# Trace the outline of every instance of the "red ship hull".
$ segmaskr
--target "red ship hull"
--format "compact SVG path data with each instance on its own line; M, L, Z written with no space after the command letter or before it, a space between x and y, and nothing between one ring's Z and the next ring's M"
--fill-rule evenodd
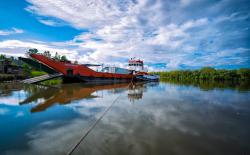
M31 57L35 59L53 69L58 72L63 74L64 76L64 80L67 81L71 82L75 80L91 82L124 82L134 80L132 79L136 77L131 73L132 74L123 74L113 73L99 72L95 71L88 67L84 65L78 64L73 64L69 62L65 62L57 61L53 59L47 57L43 55L37 54L30 54Z

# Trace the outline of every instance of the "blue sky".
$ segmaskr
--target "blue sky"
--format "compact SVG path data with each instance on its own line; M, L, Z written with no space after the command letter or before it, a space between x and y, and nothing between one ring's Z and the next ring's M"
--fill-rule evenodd
M36 48L42 51L47 50L65 55L72 60L76 60L83 63L110 63L119 66L123 66L130 57L137 57L143 59L150 70L196 69L204 66L208 66L231 69L233 68L250 67L250 1L248 0L135 0L90 0L86 1L78 0L9 0L0 3L0 53L12 56L23 56L29 48Z

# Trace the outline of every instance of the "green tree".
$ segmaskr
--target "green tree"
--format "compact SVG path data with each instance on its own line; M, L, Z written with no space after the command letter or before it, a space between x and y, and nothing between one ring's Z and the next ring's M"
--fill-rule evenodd
M55 56L53 58L56 60L60 60L60 55L56 52Z
M193 71L187 70L179 70L164 72L159 72L155 74L161 75L160 76L161 78L167 80L165 79L174 80L180 80L178 81L185 80L190 80L194 81L201 80L206 80L215 81L213 80L230 81L241 80L250 81L250 69L244 68L236 70L229 70L223 69L217 70L213 68L209 67L205 67L198 70L191 70Z
M30 67L26 64L24 64L23 67L23 75L27 77L31 75L31 71Z
M50 51L44 51L43 55L45 55L47 57L51 58L51 54Z
M6 56L4 54L0 54L0 59L6 59Z
M65 55L64 55L62 56L61 57L62 62L63 61L67 61L67 59Z
M198 78L203 79L213 79L213 76L216 71L214 68L210 67L203 67L200 71L200 77Z
M37 54L38 52L39 51L35 48L31 49L29 49L28 52L30 54Z
M10 61L14 61L16 59L12 56L8 59L10 59Z
M237 73L242 80L250 80L250 69L244 68L242 68L238 70Z

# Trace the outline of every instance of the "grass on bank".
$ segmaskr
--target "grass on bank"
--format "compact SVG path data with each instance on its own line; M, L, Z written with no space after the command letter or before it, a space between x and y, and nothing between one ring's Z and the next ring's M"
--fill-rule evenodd
M41 84L48 85L58 85L62 83L62 78L57 78L53 79L41 82ZM44 75L47 74L49 73L47 73L42 71L38 71L34 70L30 72L30 76L31 78Z
M41 76L47 74L46 72L40 71L31 71L31 75L29 76L34 77Z
M58 85L62 84L62 78L57 78L53 79L41 82L42 84L47 85Z
M62 83L62 78L57 78L53 79L41 82L41 84L48 85L58 85ZM35 77L40 76L47 74L46 72L40 71L31 71L31 77Z

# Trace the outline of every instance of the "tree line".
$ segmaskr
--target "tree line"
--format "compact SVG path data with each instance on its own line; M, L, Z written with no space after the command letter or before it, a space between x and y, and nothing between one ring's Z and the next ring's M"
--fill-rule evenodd
M176 70L172 71L156 72L154 73L160 75L161 79L170 80L213 80L217 81L228 80L250 80L250 69L248 68L244 68L231 70L221 69L215 69L211 67L204 67L198 70Z
M43 53L39 53L38 49L32 48L34 49L29 49L27 53L28 55L31 54L39 54L37 53L45 55L47 57L52 58L56 60L63 61L68 61L67 57L64 55L60 56L62 55L60 55L56 52L54 56L51 55L50 51L44 51Z

